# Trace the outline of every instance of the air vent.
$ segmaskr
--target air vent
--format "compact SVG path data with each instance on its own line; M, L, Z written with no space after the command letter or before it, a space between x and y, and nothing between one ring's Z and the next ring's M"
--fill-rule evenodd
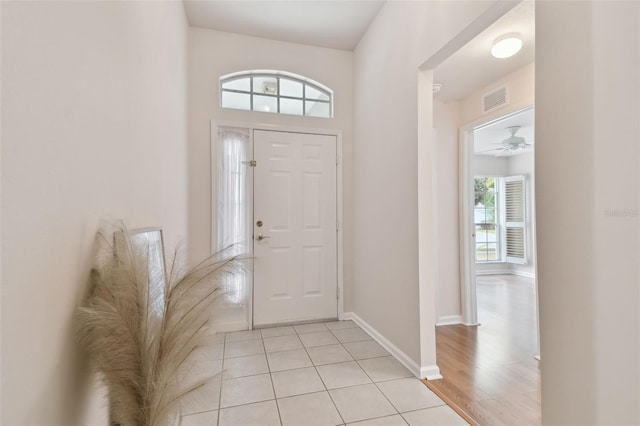
M508 103L507 94L507 86L503 86L483 96L483 113L487 113Z

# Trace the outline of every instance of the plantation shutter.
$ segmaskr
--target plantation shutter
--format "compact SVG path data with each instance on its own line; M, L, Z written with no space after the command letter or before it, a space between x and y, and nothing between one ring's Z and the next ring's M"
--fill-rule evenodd
M506 259L508 263L527 264L525 233L526 220L525 209L525 176L512 176L505 178L505 201L506 221L505 225L506 231Z

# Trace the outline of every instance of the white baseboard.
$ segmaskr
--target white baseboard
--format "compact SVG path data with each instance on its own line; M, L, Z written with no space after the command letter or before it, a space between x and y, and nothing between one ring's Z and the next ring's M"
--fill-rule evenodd
M535 279L535 273L523 271L514 270L510 270L510 274L518 276L520 276Z
M361 328L366 332L396 359L418 378L425 378L428 380L442 379L438 365L420 366L401 350L387 339L374 328L356 314L352 312L345 312L343 316L344 320L352 320Z
M485 270L480 270L476 269L476 275L484 276L487 275L508 275L512 273L512 271L508 269Z
M443 377L440 372L439 368L436 364L431 366L424 366L420 368L420 373L419 378L425 378L428 380L435 380L442 379Z
M443 316L439 318L436 322L435 326L450 325L454 325L461 324L462 322L462 316L460 315L450 315L448 316Z
M508 269L506 270L481 270L483 271L476 270L476 275L480 276L495 275L513 275L525 277L535 279L535 273L515 270Z

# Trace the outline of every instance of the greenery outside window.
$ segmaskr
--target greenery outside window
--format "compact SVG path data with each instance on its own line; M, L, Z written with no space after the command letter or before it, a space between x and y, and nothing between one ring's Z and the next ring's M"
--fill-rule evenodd
M502 230L500 224L499 198L500 178L496 177L475 177L474 210L475 234L476 234L475 245L475 259L477 263L494 262L502 262L501 234Z

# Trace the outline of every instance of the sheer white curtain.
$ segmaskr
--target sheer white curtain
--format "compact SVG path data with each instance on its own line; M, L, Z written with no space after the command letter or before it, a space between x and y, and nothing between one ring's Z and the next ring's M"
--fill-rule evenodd
M226 128L220 127L218 135L217 167L218 171L216 245L216 251L232 247L234 253L250 256L251 252L252 220L251 216L252 206L251 189L252 179L250 163L251 155L250 137L248 129ZM251 276L249 269L230 276L225 277L221 283L225 301L233 308L245 308L248 300L248 292Z

